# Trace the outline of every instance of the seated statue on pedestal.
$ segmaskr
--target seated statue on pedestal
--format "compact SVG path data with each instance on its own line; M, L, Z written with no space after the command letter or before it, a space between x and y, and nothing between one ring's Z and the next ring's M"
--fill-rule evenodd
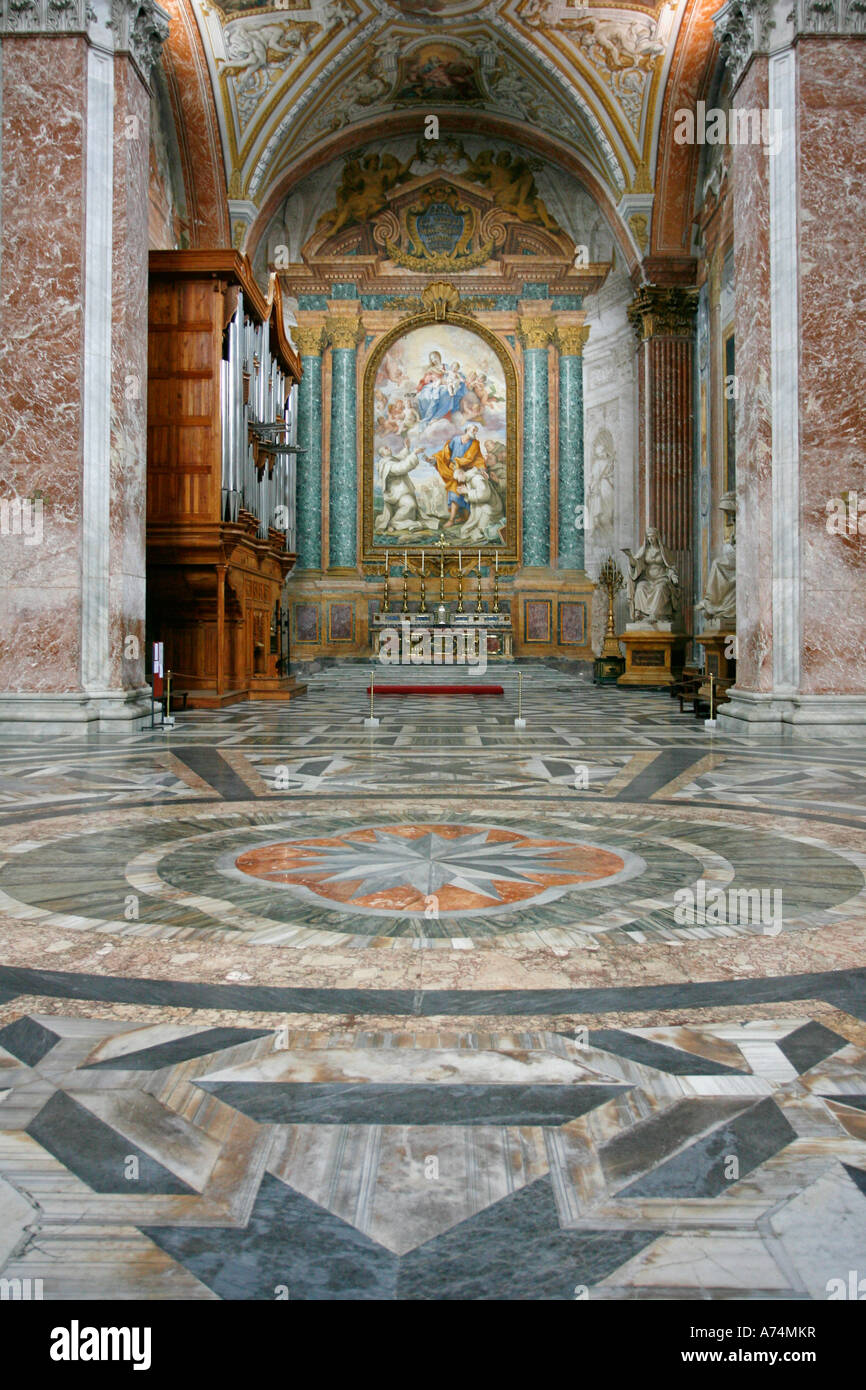
M726 492L718 503L725 516L725 540L721 556L713 560L704 597L696 606L696 611L701 611L714 626L734 628L736 619L736 581L735 577L736 503L734 492Z
M628 548L622 548L628 563L627 589L630 618L630 626L656 628L665 627L670 628L675 618L679 599L679 576L664 547L656 528L647 528L645 541L634 555Z

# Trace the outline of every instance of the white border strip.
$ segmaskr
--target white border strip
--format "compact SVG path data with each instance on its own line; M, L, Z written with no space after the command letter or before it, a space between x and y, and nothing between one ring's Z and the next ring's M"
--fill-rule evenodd
M87 54L87 95L83 379L83 458L81 536L81 678L84 689L105 691L110 685L109 600L112 282L114 94L114 56L91 46Z

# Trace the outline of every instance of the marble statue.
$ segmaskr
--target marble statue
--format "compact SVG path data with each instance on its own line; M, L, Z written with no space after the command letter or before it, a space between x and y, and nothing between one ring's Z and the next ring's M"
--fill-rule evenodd
M628 566L627 586L630 620L629 626L641 627L670 628L676 615L679 598L679 580L677 572L663 545L657 529L649 527L642 545L635 554L623 547Z
M724 628L735 626L736 612L735 548L736 532L736 500L734 492L726 492L718 503L725 516L725 539L721 555L712 562L704 596L696 606L696 611L702 612L712 625Z

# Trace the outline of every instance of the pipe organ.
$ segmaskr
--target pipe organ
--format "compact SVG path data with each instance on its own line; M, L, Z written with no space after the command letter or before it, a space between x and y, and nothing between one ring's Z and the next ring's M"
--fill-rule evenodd
M165 251L150 254L148 420L147 586L149 639L162 641L175 688L187 691L188 704L209 708L241 699L285 699L304 690L289 675L283 588L295 564L296 538L295 487L299 361L284 331L279 284L273 276L266 296L252 277L248 260L234 251Z

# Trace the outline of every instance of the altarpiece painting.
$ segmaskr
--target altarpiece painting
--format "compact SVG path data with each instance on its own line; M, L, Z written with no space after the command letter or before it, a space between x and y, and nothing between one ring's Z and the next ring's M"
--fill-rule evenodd
M365 536L367 552L444 546L449 549L512 551L515 537L514 370L502 345L474 324L417 321L387 335L371 356L365 380Z

